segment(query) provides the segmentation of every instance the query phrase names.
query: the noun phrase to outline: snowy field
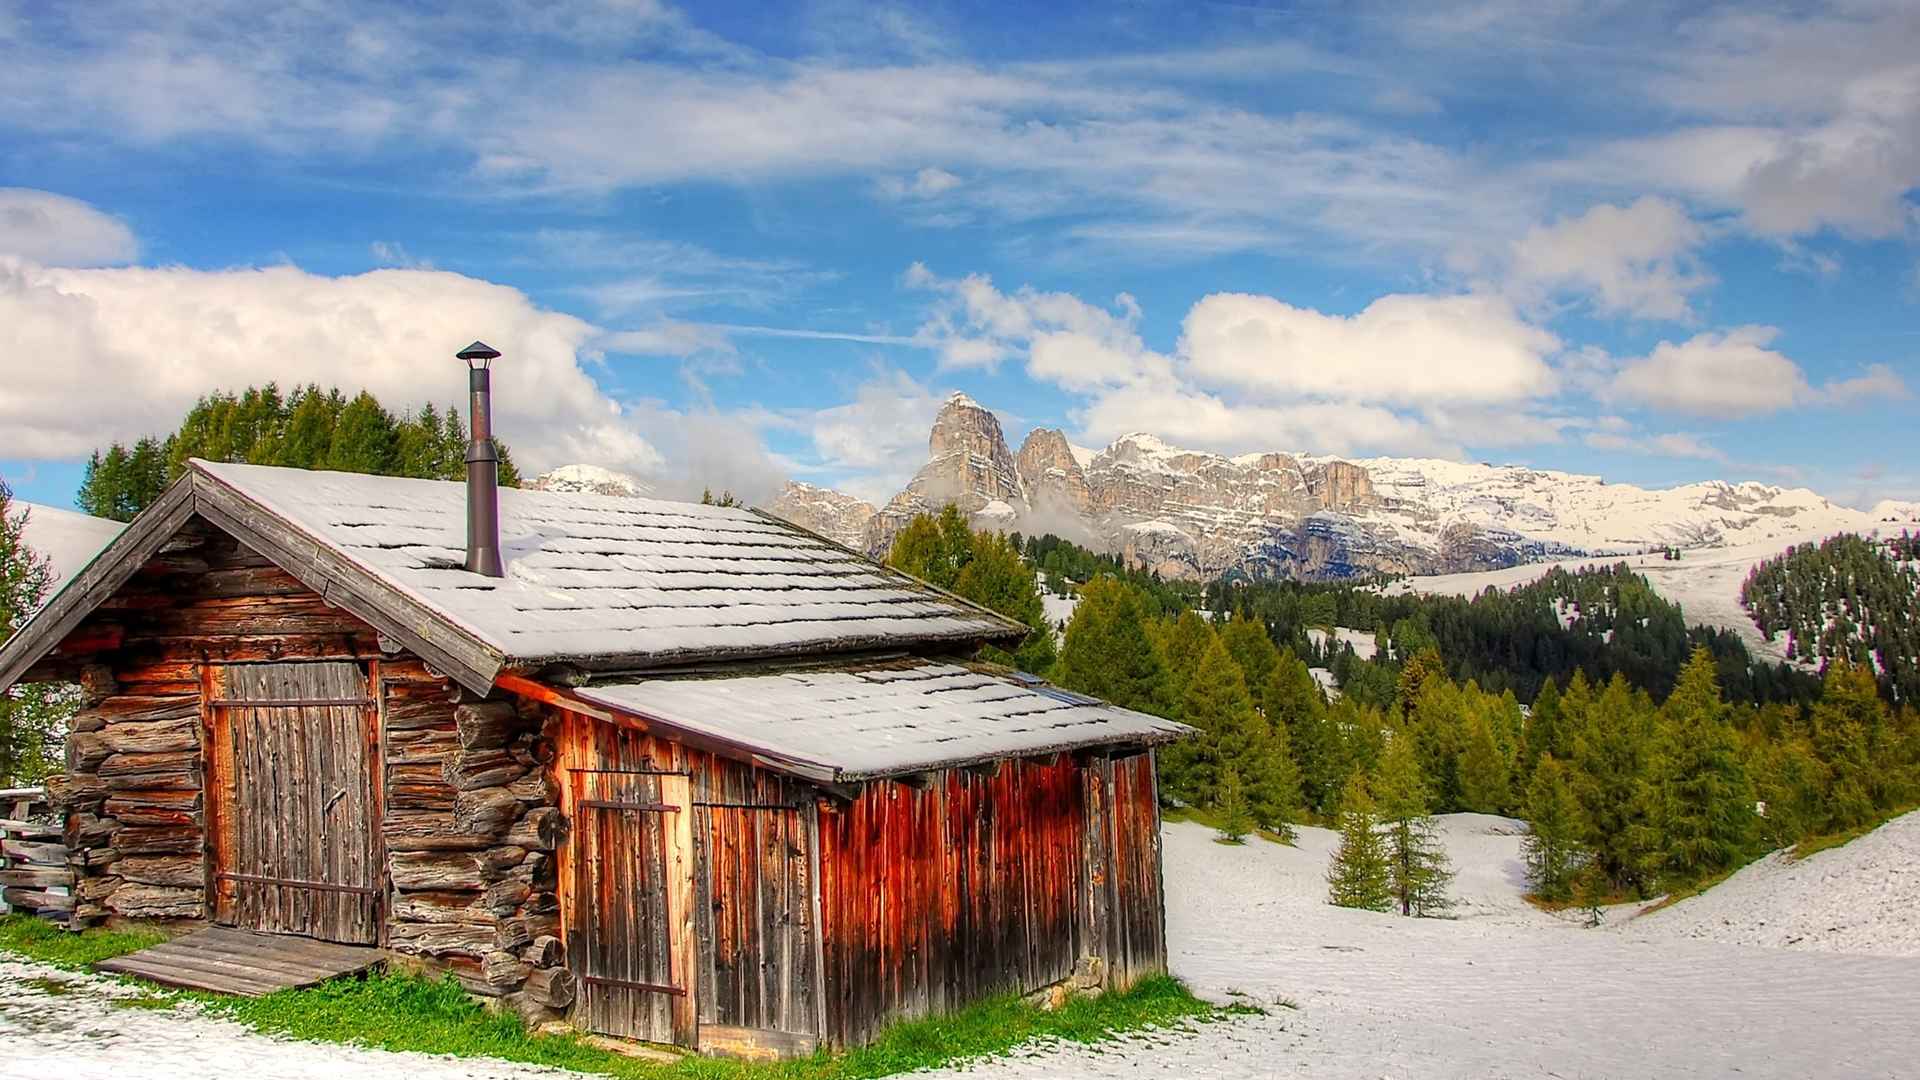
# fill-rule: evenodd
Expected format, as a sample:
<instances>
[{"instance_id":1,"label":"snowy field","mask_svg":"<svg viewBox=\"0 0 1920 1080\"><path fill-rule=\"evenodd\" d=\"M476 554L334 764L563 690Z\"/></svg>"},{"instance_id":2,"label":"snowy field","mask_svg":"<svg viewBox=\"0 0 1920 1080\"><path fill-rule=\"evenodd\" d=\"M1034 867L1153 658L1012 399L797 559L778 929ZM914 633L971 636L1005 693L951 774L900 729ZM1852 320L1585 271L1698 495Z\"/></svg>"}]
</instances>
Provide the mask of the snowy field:
<instances>
[{"instance_id":1,"label":"snowy field","mask_svg":"<svg viewBox=\"0 0 1920 1080\"><path fill-rule=\"evenodd\" d=\"M1299 845L1222 846L1200 825L1172 824L1164 835L1173 969L1206 996L1259 1001L1269 1015L1092 1047L1036 1048L1014 1057L923 1076L1010 1080L1083 1077L1362 1078L1911 1077L1920 1047L1911 1009L1920 996L1920 950L1912 914L1920 904L1920 817L1908 816L1857 842L1798 863L1762 862L1701 897L1634 920L1632 907L1611 910L1609 927L1593 931L1532 908L1521 899L1520 822L1479 814L1442 818L1445 842L1457 868L1455 918L1414 920L1327 907L1323 874L1336 838L1326 830L1302 829ZM0 960L0 1075L106 1078L301 1080L319 1077L526 1078L564 1075L521 1066L278 1042L205 1017L114 1008L112 983ZM36 979L74 981L55 994Z\"/></svg>"}]
</instances>

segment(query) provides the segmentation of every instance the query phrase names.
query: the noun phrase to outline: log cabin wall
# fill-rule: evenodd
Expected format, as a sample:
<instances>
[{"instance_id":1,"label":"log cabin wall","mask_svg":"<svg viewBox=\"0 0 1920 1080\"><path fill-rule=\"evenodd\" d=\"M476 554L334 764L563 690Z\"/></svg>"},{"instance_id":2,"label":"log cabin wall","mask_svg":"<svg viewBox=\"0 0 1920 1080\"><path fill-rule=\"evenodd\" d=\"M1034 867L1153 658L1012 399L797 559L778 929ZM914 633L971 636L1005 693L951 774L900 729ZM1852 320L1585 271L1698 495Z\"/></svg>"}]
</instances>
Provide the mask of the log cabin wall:
<instances>
[{"instance_id":1,"label":"log cabin wall","mask_svg":"<svg viewBox=\"0 0 1920 1080\"><path fill-rule=\"evenodd\" d=\"M772 1039L770 1033L817 1038L822 1022L813 854L817 813L812 785L637 730L565 710L554 710L559 732L555 775L575 828L580 828L580 810L571 806L574 773L652 771L688 774L691 781L695 955L695 1002L703 1046L712 1046L722 1038L768 1032L761 1042L804 1049L806 1040ZM560 874L566 940L571 951L583 940L580 899L574 895L576 845L570 841L562 850Z\"/></svg>"},{"instance_id":2,"label":"log cabin wall","mask_svg":"<svg viewBox=\"0 0 1920 1080\"><path fill-rule=\"evenodd\" d=\"M543 1019L572 1002L559 945L552 853L564 828L547 768L554 744L541 733L542 715L503 701L479 702L405 652L383 652L377 632L231 537L197 518L72 633L31 677L76 679L85 698L66 745L66 774L48 779L49 796L63 808L74 867L76 925L114 918L195 920L209 918L207 725L216 665L311 660L357 660L374 676L380 719L380 850L385 854L381 939L388 947L454 973L472 993L508 1000L531 1020Z\"/></svg>"},{"instance_id":3,"label":"log cabin wall","mask_svg":"<svg viewBox=\"0 0 1920 1080\"><path fill-rule=\"evenodd\" d=\"M1004 761L992 773L963 768L933 773L918 785L895 782L870 783L853 802L820 817L826 994L831 1004L828 1037L843 1046L863 1043L891 1021L950 1010L994 993L1035 991L1085 973L1113 988L1166 969L1153 760L1145 753L1122 759L1057 757ZM1099 958L1090 969L1081 958Z\"/></svg>"}]
</instances>

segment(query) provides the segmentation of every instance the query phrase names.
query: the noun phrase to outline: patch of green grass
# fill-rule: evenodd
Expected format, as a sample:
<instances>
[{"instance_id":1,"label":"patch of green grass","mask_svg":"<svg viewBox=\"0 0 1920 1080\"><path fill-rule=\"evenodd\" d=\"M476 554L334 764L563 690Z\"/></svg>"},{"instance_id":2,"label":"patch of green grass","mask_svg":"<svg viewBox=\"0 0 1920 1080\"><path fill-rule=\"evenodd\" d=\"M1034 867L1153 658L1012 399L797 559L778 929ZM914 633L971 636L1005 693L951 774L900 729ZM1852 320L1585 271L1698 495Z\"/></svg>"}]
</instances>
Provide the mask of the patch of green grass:
<instances>
[{"instance_id":1,"label":"patch of green grass","mask_svg":"<svg viewBox=\"0 0 1920 1080\"><path fill-rule=\"evenodd\" d=\"M21 914L0 915L0 949L68 970L88 971L97 962L143 949L165 940L166 935L157 932L88 930L82 933L71 933L45 920Z\"/></svg>"},{"instance_id":2,"label":"patch of green grass","mask_svg":"<svg viewBox=\"0 0 1920 1080\"><path fill-rule=\"evenodd\" d=\"M1221 1008L1197 999L1178 980L1165 976L1146 979L1126 991L1073 999L1056 1011L1046 1012L1009 995L987 1000L954 1014L901 1023L886 1029L872 1044L839 1055L823 1051L810 1058L776 1063L753 1063L689 1056L671 1064L640 1060L592 1046L572 1035L532 1035L515 1016L486 1011L451 980L388 972L330 981L317 987L249 999L191 992L163 991L114 1003L125 1007L162 1008L186 1001L260 1031L310 1041L355 1044L390 1050L493 1058L637 1080L863 1080L983 1058L1053 1041L1096 1043L1151 1029L1174 1030L1264 1011L1241 1001ZM0 918L0 948L71 968L156 943L162 936L91 931L75 935L47 926L50 935Z\"/></svg>"},{"instance_id":3,"label":"patch of green grass","mask_svg":"<svg viewBox=\"0 0 1920 1080\"><path fill-rule=\"evenodd\" d=\"M1162 809L1162 818L1164 822L1190 822L1202 825L1219 833L1223 819L1222 815L1213 809L1194 807L1168 807ZM1287 846L1292 846L1291 842L1282 835L1263 829L1256 829L1251 835L1256 835L1270 842ZM1223 843L1235 843L1232 841L1219 840Z\"/></svg>"}]
</instances>

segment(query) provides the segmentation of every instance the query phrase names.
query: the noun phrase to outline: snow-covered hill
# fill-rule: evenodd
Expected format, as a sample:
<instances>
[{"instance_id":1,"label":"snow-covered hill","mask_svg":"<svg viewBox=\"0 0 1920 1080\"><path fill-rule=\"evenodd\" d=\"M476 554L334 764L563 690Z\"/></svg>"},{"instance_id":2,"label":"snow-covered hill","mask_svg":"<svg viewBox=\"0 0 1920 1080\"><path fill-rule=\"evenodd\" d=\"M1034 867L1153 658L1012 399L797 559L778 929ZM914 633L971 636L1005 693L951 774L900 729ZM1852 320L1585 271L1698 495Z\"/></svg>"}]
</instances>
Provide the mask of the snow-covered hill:
<instances>
[{"instance_id":1,"label":"snow-covered hill","mask_svg":"<svg viewBox=\"0 0 1920 1080\"><path fill-rule=\"evenodd\" d=\"M525 485L528 489L567 492L578 492L635 497L650 496L653 492L652 486L632 475L590 464L571 464L558 467L533 479Z\"/></svg>"}]
</instances>

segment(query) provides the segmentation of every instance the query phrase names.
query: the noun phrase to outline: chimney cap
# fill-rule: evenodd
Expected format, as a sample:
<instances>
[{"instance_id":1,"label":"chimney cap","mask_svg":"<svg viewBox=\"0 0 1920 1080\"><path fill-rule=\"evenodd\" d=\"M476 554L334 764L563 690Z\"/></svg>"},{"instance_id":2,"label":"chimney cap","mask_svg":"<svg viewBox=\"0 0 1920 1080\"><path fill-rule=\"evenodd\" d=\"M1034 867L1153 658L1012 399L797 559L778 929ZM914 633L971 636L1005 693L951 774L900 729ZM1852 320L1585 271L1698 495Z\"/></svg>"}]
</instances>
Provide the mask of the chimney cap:
<instances>
[{"instance_id":1,"label":"chimney cap","mask_svg":"<svg viewBox=\"0 0 1920 1080\"><path fill-rule=\"evenodd\" d=\"M480 361L483 365L503 355L480 341L476 341L457 353L456 358L469 362Z\"/></svg>"}]
</instances>

